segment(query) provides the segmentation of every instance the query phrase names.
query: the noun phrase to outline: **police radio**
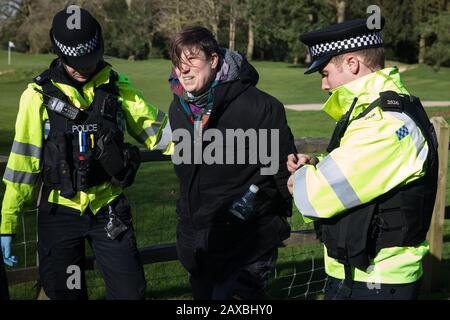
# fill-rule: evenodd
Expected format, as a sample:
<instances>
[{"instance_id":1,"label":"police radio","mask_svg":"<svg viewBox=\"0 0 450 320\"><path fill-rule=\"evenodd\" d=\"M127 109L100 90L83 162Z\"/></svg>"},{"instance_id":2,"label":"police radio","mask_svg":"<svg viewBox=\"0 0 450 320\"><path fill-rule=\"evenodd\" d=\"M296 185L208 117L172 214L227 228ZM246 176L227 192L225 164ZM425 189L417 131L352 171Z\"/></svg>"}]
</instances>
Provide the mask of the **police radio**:
<instances>
[{"instance_id":1,"label":"police radio","mask_svg":"<svg viewBox=\"0 0 450 320\"><path fill-rule=\"evenodd\" d=\"M48 108L55 112L56 113L62 115L62 116L71 120L75 120L78 116L80 113L80 109L67 103L64 101L58 98L51 96L36 88L34 88L34 90L40 93L44 96L45 96L44 102Z\"/></svg>"}]
</instances>

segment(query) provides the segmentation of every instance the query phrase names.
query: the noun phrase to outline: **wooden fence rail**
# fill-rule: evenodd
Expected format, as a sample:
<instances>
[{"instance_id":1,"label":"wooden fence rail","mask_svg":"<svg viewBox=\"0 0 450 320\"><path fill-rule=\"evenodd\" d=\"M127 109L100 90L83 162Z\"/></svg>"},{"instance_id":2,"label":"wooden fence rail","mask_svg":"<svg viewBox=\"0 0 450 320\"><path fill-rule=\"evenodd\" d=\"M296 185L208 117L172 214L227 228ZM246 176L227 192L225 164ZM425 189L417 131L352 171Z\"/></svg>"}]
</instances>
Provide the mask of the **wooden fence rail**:
<instances>
[{"instance_id":1,"label":"wooden fence rail","mask_svg":"<svg viewBox=\"0 0 450 320\"><path fill-rule=\"evenodd\" d=\"M178 259L176 249L175 243L168 243L166 244L162 244L141 248L139 250L143 265L153 264L153 263L174 261ZM20 268L9 270L7 272L8 281L9 285L14 285L26 282L35 281L39 279L38 269L37 265L32 267ZM293 231L289 239L280 244L280 247L297 246L301 246L315 244L319 244L319 242L316 238L315 233L311 230L305 230L303 231ZM86 262L85 266L86 270L92 270L96 267L95 258L91 256L86 258Z\"/></svg>"}]
</instances>

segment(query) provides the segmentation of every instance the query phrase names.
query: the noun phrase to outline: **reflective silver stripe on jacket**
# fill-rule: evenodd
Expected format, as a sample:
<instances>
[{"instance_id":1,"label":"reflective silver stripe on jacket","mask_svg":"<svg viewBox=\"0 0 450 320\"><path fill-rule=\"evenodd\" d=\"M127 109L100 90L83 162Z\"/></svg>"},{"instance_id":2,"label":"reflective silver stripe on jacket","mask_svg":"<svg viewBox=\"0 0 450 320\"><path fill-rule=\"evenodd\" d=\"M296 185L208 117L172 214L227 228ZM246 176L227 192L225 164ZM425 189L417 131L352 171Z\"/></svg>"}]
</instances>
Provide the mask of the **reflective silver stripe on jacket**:
<instances>
[{"instance_id":1,"label":"reflective silver stripe on jacket","mask_svg":"<svg viewBox=\"0 0 450 320\"><path fill-rule=\"evenodd\" d=\"M318 217L317 213L311 204L308 197L307 187L306 180L306 171L307 167L301 167L294 175L294 200L297 207L302 215L313 217Z\"/></svg>"},{"instance_id":2,"label":"reflective silver stripe on jacket","mask_svg":"<svg viewBox=\"0 0 450 320\"><path fill-rule=\"evenodd\" d=\"M161 138L160 139L156 147L157 150L165 150L172 140L172 133L169 121L168 120L162 132Z\"/></svg>"},{"instance_id":3,"label":"reflective silver stripe on jacket","mask_svg":"<svg viewBox=\"0 0 450 320\"><path fill-rule=\"evenodd\" d=\"M14 140L12 147L11 152L21 155L34 157L40 160L42 152L42 148L38 147L34 145L20 142Z\"/></svg>"},{"instance_id":4,"label":"reflective silver stripe on jacket","mask_svg":"<svg viewBox=\"0 0 450 320\"><path fill-rule=\"evenodd\" d=\"M5 179L14 183L30 184L33 185L35 184L39 176L39 173L33 173L13 170L7 167L4 174L4 179Z\"/></svg>"},{"instance_id":5,"label":"reflective silver stripe on jacket","mask_svg":"<svg viewBox=\"0 0 450 320\"><path fill-rule=\"evenodd\" d=\"M144 129L138 137L138 141L142 143L144 143L148 138L156 135L160 129L165 116L165 115L162 111L158 111L158 113L156 121L150 126Z\"/></svg>"},{"instance_id":6,"label":"reflective silver stripe on jacket","mask_svg":"<svg viewBox=\"0 0 450 320\"><path fill-rule=\"evenodd\" d=\"M347 209L354 207L361 204L361 201L356 193L332 157L329 155L322 161L317 165L318 170L323 174L328 183L344 206Z\"/></svg>"}]
</instances>

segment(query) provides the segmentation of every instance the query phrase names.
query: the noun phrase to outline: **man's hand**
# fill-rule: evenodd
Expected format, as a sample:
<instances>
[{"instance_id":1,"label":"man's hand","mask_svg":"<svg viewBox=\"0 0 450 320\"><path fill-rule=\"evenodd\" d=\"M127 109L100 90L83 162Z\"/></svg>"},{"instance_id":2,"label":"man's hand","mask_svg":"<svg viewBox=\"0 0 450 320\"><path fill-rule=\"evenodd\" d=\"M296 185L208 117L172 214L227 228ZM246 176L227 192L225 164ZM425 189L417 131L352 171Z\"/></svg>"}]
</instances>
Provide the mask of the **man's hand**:
<instances>
[{"instance_id":1,"label":"man's hand","mask_svg":"<svg viewBox=\"0 0 450 320\"><path fill-rule=\"evenodd\" d=\"M304 154L300 154L294 155L296 154L289 154L288 157L287 166L288 170L291 174L295 173L295 171L301 167L306 164L316 165L319 161L316 157Z\"/></svg>"},{"instance_id":2,"label":"man's hand","mask_svg":"<svg viewBox=\"0 0 450 320\"><path fill-rule=\"evenodd\" d=\"M3 260L5 264L11 267L18 263L18 261L17 257L13 256L11 256L11 248L12 236L0 236L1 240L1 247L3 254Z\"/></svg>"}]
</instances>

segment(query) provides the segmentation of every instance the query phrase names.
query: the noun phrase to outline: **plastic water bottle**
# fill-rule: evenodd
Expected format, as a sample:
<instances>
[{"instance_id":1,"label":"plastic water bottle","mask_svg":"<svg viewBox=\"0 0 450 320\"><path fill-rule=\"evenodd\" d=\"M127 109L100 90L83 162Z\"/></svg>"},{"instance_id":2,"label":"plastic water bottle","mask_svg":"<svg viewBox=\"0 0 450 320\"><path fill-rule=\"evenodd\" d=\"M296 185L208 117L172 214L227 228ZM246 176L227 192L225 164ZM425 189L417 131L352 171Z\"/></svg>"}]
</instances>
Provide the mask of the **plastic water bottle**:
<instances>
[{"instance_id":1,"label":"plastic water bottle","mask_svg":"<svg viewBox=\"0 0 450 320\"><path fill-rule=\"evenodd\" d=\"M252 214L253 212L253 207L252 202L256 195L259 190L258 186L252 184L247 191L244 196L234 202L233 203L229 210L229 211L237 217L243 220L248 220Z\"/></svg>"}]
</instances>

